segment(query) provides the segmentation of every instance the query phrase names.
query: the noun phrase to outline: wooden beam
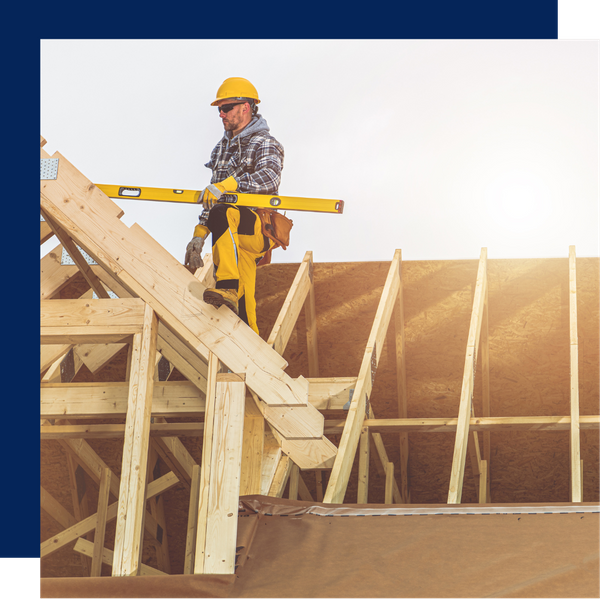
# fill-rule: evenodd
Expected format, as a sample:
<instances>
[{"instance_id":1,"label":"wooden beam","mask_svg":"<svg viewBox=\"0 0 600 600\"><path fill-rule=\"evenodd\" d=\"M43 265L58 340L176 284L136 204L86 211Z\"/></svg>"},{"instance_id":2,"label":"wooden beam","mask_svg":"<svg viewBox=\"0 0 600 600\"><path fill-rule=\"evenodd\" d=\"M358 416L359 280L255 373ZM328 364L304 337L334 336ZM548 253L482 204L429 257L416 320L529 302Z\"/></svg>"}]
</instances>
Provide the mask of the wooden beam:
<instances>
[{"instance_id":1,"label":"wooden beam","mask_svg":"<svg viewBox=\"0 0 600 600\"><path fill-rule=\"evenodd\" d=\"M113 382L107 383L88 382L71 384L41 384L41 414L43 418L56 418L67 417L71 419L82 418L112 418L125 417L127 410L127 401L129 385L125 382ZM189 382L153 382L152 390L153 398L153 415L157 417L182 416L201 416L205 409L205 399L196 386Z\"/></svg>"},{"instance_id":2,"label":"wooden beam","mask_svg":"<svg viewBox=\"0 0 600 600\"><path fill-rule=\"evenodd\" d=\"M580 448L579 399L578 354L577 307L576 260L575 246L569 246L569 303L570 325L570 415L571 419L570 436L570 490L571 502L582 502L582 483L580 462L581 458Z\"/></svg>"},{"instance_id":3,"label":"wooden beam","mask_svg":"<svg viewBox=\"0 0 600 600\"><path fill-rule=\"evenodd\" d=\"M230 574L234 573L238 514L240 475L242 453L244 410L246 391L243 374L221 374L217 376L211 458L210 479L208 487L208 504L204 552L200 554L197 546L196 551L196 564L200 555L204 557L203 572L207 574Z\"/></svg>"},{"instance_id":4,"label":"wooden beam","mask_svg":"<svg viewBox=\"0 0 600 600\"><path fill-rule=\"evenodd\" d=\"M100 577L102 568L102 557L103 553L106 528L106 522L109 503L111 470L107 468L103 470L100 482L100 486L98 500L97 516L91 566L91 577Z\"/></svg>"},{"instance_id":5,"label":"wooden beam","mask_svg":"<svg viewBox=\"0 0 600 600\"><path fill-rule=\"evenodd\" d=\"M483 314L483 301L487 284L487 249L483 247L480 257L468 338L459 409L458 419L447 503L452 504L457 504L461 501L466 455L469 433L469 428L472 406L472 398L474 389L475 367Z\"/></svg>"},{"instance_id":6,"label":"wooden beam","mask_svg":"<svg viewBox=\"0 0 600 600\"><path fill-rule=\"evenodd\" d=\"M488 464L486 460L481 460L481 473L479 479L478 497L478 501L481 505L489 502L489 499L487 498L488 478L488 471L487 466Z\"/></svg>"},{"instance_id":7,"label":"wooden beam","mask_svg":"<svg viewBox=\"0 0 600 600\"><path fill-rule=\"evenodd\" d=\"M78 538L95 529L97 521L97 514L93 514L58 534L48 539L41 544L40 558L47 556ZM172 472L149 484L148 487L147 498L151 498L158 494L163 493L178 484L178 480ZM114 502L108 508L106 522L108 523L116 518L118 502Z\"/></svg>"},{"instance_id":8,"label":"wooden beam","mask_svg":"<svg viewBox=\"0 0 600 600\"><path fill-rule=\"evenodd\" d=\"M387 466L390 461L386 452L381 434L370 430L370 434L376 451L374 456L379 460L381 471L384 475L386 472ZM397 481L393 473L392 474L392 483L391 481L393 497L395 503L402 503L402 498ZM365 424L371 420L365 420Z\"/></svg>"},{"instance_id":9,"label":"wooden beam","mask_svg":"<svg viewBox=\"0 0 600 600\"><path fill-rule=\"evenodd\" d=\"M482 417L491 417L489 377L489 329L488 316L489 312L488 293L488 287L486 284L484 298L484 308L481 331L482 357ZM490 481L491 447L491 437L490 432L483 432L483 453L486 464L486 502L491 502Z\"/></svg>"},{"instance_id":10,"label":"wooden beam","mask_svg":"<svg viewBox=\"0 0 600 600\"><path fill-rule=\"evenodd\" d=\"M76 521L79 522L90 515L88 504L88 492L84 469L77 464L71 454L67 454L67 465L73 509ZM91 571L91 561L83 556L79 556L84 576L89 576ZM94 535L88 532L87 536Z\"/></svg>"},{"instance_id":11,"label":"wooden beam","mask_svg":"<svg viewBox=\"0 0 600 600\"><path fill-rule=\"evenodd\" d=\"M309 271L311 267L310 257L307 252L293 281L288 293L270 334L268 338L267 343L276 350L282 356L284 352L301 310L309 293L311 285L311 280L309 276Z\"/></svg>"},{"instance_id":12,"label":"wooden beam","mask_svg":"<svg viewBox=\"0 0 600 600\"><path fill-rule=\"evenodd\" d=\"M261 482L260 493L263 495L270 495L270 490L277 473L277 469L282 457L282 450L280 444L272 433L270 426L266 426L264 432L264 437L262 461L261 474Z\"/></svg>"},{"instance_id":13,"label":"wooden beam","mask_svg":"<svg viewBox=\"0 0 600 600\"><path fill-rule=\"evenodd\" d=\"M94 544L82 538L78 538L73 550L86 556L91 557L93 552ZM140 569L140 576L165 576L168 574L144 564L141 564ZM102 562L112 567L113 561L113 551L105 547L102 552Z\"/></svg>"},{"instance_id":14,"label":"wooden beam","mask_svg":"<svg viewBox=\"0 0 600 600\"><path fill-rule=\"evenodd\" d=\"M252 394L248 394L245 401L245 411L243 431L243 440L240 485L240 496L246 495L261 494L262 466L265 431L265 420L254 400Z\"/></svg>"},{"instance_id":15,"label":"wooden beam","mask_svg":"<svg viewBox=\"0 0 600 600\"><path fill-rule=\"evenodd\" d=\"M42 209L42 213L45 220L64 248L75 263L80 272L99 298L110 299L108 293L81 253L79 249L68 234L52 216Z\"/></svg>"},{"instance_id":16,"label":"wooden beam","mask_svg":"<svg viewBox=\"0 0 600 600\"><path fill-rule=\"evenodd\" d=\"M138 575L141 558L144 513L149 436L152 400L154 359L155 358L158 323L156 315L149 305L145 305L143 331L134 335L131 376L122 464L119 504L115 536L113 576Z\"/></svg>"},{"instance_id":17,"label":"wooden beam","mask_svg":"<svg viewBox=\"0 0 600 600\"><path fill-rule=\"evenodd\" d=\"M479 417L470 419L469 430L481 432L504 431L571 431L571 417L544 416L546 417L490 417L486 419ZM364 426L370 428L375 433L456 433L457 419L447 419L439 417L424 419L417 418L409 419L365 419ZM83 425L42 425L40 428L41 440L77 440L122 438L125 434L125 425L113 424L87 424ZM204 431L204 423L152 423L150 427L150 437L202 436ZM580 415L579 426L581 430L600 430L600 415ZM325 431L330 435L341 435L344 429L345 420L325 420ZM271 454L266 451L263 457L263 478L267 469L264 457ZM281 452L281 447L274 443L273 450ZM261 494L267 494L268 490L261 486ZM278 462L279 458L273 454L272 460ZM186 414L179 412L179 417ZM317 476L321 471L314 471Z\"/></svg>"},{"instance_id":18,"label":"wooden beam","mask_svg":"<svg viewBox=\"0 0 600 600\"><path fill-rule=\"evenodd\" d=\"M51 419L64 417L72 419L81 418L111 418L124 417L127 409L128 382L103 382L69 383L41 382L41 414L43 418ZM187 381L155 381L153 387L152 412L154 416L168 417L187 416L201 416L204 412L206 404L205 396L196 383ZM314 397L311 384L309 400L314 407L324 407L322 410L334 402L338 405L349 390L344 389L339 396L333 397L330 402L322 396L319 390ZM260 403L264 413L271 420L271 424L279 425L279 430L286 431L286 417L281 418L273 411L265 409L264 403ZM290 437L293 437L293 429L290 429Z\"/></svg>"},{"instance_id":19,"label":"wooden beam","mask_svg":"<svg viewBox=\"0 0 600 600\"><path fill-rule=\"evenodd\" d=\"M370 457L370 439L368 427L363 427L360 436L359 461L357 500L357 504L364 504L368 503L369 467Z\"/></svg>"},{"instance_id":20,"label":"wooden beam","mask_svg":"<svg viewBox=\"0 0 600 600\"><path fill-rule=\"evenodd\" d=\"M159 495L147 502L150 512L156 521L159 534L156 540L151 540L151 544L154 546L158 569L169 574L171 573L167 526L164 508L164 495ZM161 475L161 462L160 457L155 448L151 446L149 450L148 468L147 475L149 481L158 479Z\"/></svg>"},{"instance_id":21,"label":"wooden beam","mask_svg":"<svg viewBox=\"0 0 600 600\"><path fill-rule=\"evenodd\" d=\"M92 336L104 339L114 338L118 341L142 330L144 309L144 302L138 299L79 299L75 300L50 300L41 302L41 344L50 344L79 342L79 338L85 341Z\"/></svg>"},{"instance_id":22,"label":"wooden beam","mask_svg":"<svg viewBox=\"0 0 600 600\"><path fill-rule=\"evenodd\" d=\"M202 445L202 460L200 473L199 494L199 501L196 507L197 513L196 521L197 525L194 559L193 574L204 574L204 561L206 549L208 512L212 462L213 438L219 435L215 431L216 393L216 384L217 376L222 366L217 356L212 351L209 355L207 381L205 427Z\"/></svg>"},{"instance_id":23,"label":"wooden beam","mask_svg":"<svg viewBox=\"0 0 600 600\"><path fill-rule=\"evenodd\" d=\"M282 498L292 467L293 463L287 455L282 455L277 466L276 472L267 495Z\"/></svg>"},{"instance_id":24,"label":"wooden beam","mask_svg":"<svg viewBox=\"0 0 600 600\"><path fill-rule=\"evenodd\" d=\"M393 504L393 493L394 471L394 466L392 462L387 462L385 470L385 480L384 503L387 504Z\"/></svg>"},{"instance_id":25,"label":"wooden beam","mask_svg":"<svg viewBox=\"0 0 600 600\"><path fill-rule=\"evenodd\" d=\"M323 498L323 491L322 474L322 470L315 470L316 492L316 502L322 502Z\"/></svg>"},{"instance_id":26,"label":"wooden beam","mask_svg":"<svg viewBox=\"0 0 600 600\"><path fill-rule=\"evenodd\" d=\"M190 493L186 539L184 563L184 574L193 574L195 559L196 538L198 522L198 513L200 486L200 466L196 464L193 468L192 473L192 478L190 488Z\"/></svg>"},{"instance_id":27,"label":"wooden beam","mask_svg":"<svg viewBox=\"0 0 600 600\"><path fill-rule=\"evenodd\" d=\"M398 294L394 310L395 340L396 368L397 395L398 397L398 417L404 419L408 417L408 402L406 380L406 374L404 316L403 284L402 277L402 264L400 261L400 266ZM400 489L401 503L405 504L409 504L408 471L409 445L408 440L408 433L402 432L399 436L400 460Z\"/></svg>"},{"instance_id":28,"label":"wooden beam","mask_svg":"<svg viewBox=\"0 0 600 600\"><path fill-rule=\"evenodd\" d=\"M306 253L304 260L309 261L309 273L310 285L308 294L304 303L304 310L306 326L307 347L308 355L308 369L309 377L314 378L319 378L319 372L318 345L317 338L317 323L315 297L315 290L313 273L314 267L312 250Z\"/></svg>"},{"instance_id":29,"label":"wooden beam","mask_svg":"<svg viewBox=\"0 0 600 600\"><path fill-rule=\"evenodd\" d=\"M323 502L330 503L343 503L349 477L359 440L373 384L376 369L399 288L401 252L397 250L392 261L377 310L359 373L357 384L347 415L346 422Z\"/></svg>"},{"instance_id":30,"label":"wooden beam","mask_svg":"<svg viewBox=\"0 0 600 600\"><path fill-rule=\"evenodd\" d=\"M297 500L298 496L298 490L299 482L298 484L299 476L299 469L296 464L292 463L292 465L289 477L290 482L289 487L289 500Z\"/></svg>"}]
</instances>

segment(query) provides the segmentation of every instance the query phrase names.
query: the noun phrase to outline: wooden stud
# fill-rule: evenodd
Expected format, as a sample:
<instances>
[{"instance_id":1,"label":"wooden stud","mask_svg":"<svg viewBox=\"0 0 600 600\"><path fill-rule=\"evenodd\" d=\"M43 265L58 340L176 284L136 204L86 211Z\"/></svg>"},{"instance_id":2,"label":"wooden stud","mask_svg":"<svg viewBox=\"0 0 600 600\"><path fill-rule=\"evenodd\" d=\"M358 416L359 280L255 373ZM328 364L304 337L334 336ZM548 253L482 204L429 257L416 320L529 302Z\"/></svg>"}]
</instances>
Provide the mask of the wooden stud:
<instances>
[{"instance_id":1,"label":"wooden stud","mask_svg":"<svg viewBox=\"0 0 600 600\"><path fill-rule=\"evenodd\" d=\"M309 274L311 267L310 257L307 252L300 266L269 336L267 342L272 347L280 354L283 355L301 310L309 293L311 285Z\"/></svg>"},{"instance_id":2,"label":"wooden stud","mask_svg":"<svg viewBox=\"0 0 600 600\"><path fill-rule=\"evenodd\" d=\"M96 515L96 521L94 543L92 555L91 574L92 577L100 577L102 568L102 556L104 548L104 544L110 491L110 484L111 472L109 468L103 469L100 485L98 500L98 507Z\"/></svg>"},{"instance_id":3,"label":"wooden stud","mask_svg":"<svg viewBox=\"0 0 600 600\"><path fill-rule=\"evenodd\" d=\"M571 422L570 416L527 416L523 417L478 417L469 419L469 431L483 432L488 431L569 431ZM368 419L364 421L364 426L369 428L370 432L389 433L398 433L404 431L426 433L456 433L458 426L458 418L432 418L384 419ZM580 420L580 429L598 430L600 426L600 415L581 415ZM326 421L326 431L331 434L339 435L343 429L344 421Z\"/></svg>"},{"instance_id":4,"label":"wooden stud","mask_svg":"<svg viewBox=\"0 0 600 600\"><path fill-rule=\"evenodd\" d=\"M480 504L484 504L489 502L487 496L488 480L488 471L487 466L488 464L486 460L481 460L481 472L479 477L478 500Z\"/></svg>"},{"instance_id":5,"label":"wooden stud","mask_svg":"<svg viewBox=\"0 0 600 600\"><path fill-rule=\"evenodd\" d=\"M299 476L299 468L296 464L292 463L291 472L290 471L289 498L291 500L297 500L298 496L298 492L299 482L298 484Z\"/></svg>"},{"instance_id":6,"label":"wooden stud","mask_svg":"<svg viewBox=\"0 0 600 600\"><path fill-rule=\"evenodd\" d=\"M392 462L388 462L386 466L385 473L386 476L385 481L384 504L393 504L393 492L394 470L394 466Z\"/></svg>"},{"instance_id":7,"label":"wooden stud","mask_svg":"<svg viewBox=\"0 0 600 600\"><path fill-rule=\"evenodd\" d=\"M83 468L77 464L71 454L67 454L67 466L69 477L72 502L74 515L77 522L80 522L89 516L87 484ZM91 561L87 558L81 555L80 560L84 575L89 577L91 570ZM94 535L87 532L86 537Z\"/></svg>"},{"instance_id":8,"label":"wooden stud","mask_svg":"<svg viewBox=\"0 0 600 600\"><path fill-rule=\"evenodd\" d=\"M491 417L489 377L489 347L488 294L488 287L486 284L484 298L484 310L481 329L482 359L482 417ZM486 502L491 503L490 480L491 442L491 436L490 432L483 432L483 453L486 464Z\"/></svg>"},{"instance_id":9,"label":"wooden stud","mask_svg":"<svg viewBox=\"0 0 600 600\"><path fill-rule=\"evenodd\" d=\"M137 575L141 561L142 540L149 437L153 382L153 373L158 323L156 315L148 304L144 310L144 323L143 332L134 335L132 364L126 423L126 431L123 450L122 471L119 495L119 507L116 525L113 576Z\"/></svg>"},{"instance_id":10,"label":"wooden stud","mask_svg":"<svg viewBox=\"0 0 600 600\"><path fill-rule=\"evenodd\" d=\"M359 458L358 484L357 495L357 504L368 504L369 468L370 454L369 431L368 427L363 427L360 435Z\"/></svg>"},{"instance_id":11,"label":"wooden stud","mask_svg":"<svg viewBox=\"0 0 600 600\"><path fill-rule=\"evenodd\" d=\"M196 542L194 554L194 563L193 574L204 574L204 564L207 536L207 528L209 501L209 488L211 476L213 445L213 437L219 433L215 433L216 387L217 375L221 368L221 364L217 356L212 351L209 355L207 378L205 426L202 444L202 458L200 474L199 499L197 508L198 514L196 521L197 523Z\"/></svg>"},{"instance_id":12,"label":"wooden stud","mask_svg":"<svg viewBox=\"0 0 600 600\"><path fill-rule=\"evenodd\" d=\"M282 498L293 464L288 456L282 455L280 459L268 493L269 496Z\"/></svg>"},{"instance_id":13,"label":"wooden stud","mask_svg":"<svg viewBox=\"0 0 600 600\"><path fill-rule=\"evenodd\" d=\"M261 412L257 407L251 394L248 394L245 403L245 410L243 438L241 472L240 481L240 496L246 495L261 494L262 466L265 431L265 420Z\"/></svg>"},{"instance_id":14,"label":"wooden stud","mask_svg":"<svg viewBox=\"0 0 600 600\"><path fill-rule=\"evenodd\" d=\"M447 501L449 504L460 503L462 492L466 454L469 436L469 426L471 414L477 352L480 336L483 313L483 300L487 283L487 249L483 248L481 252L469 331L458 418L450 481Z\"/></svg>"},{"instance_id":15,"label":"wooden stud","mask_svg":"<svg viewBox=\"0 0 600 600\"><path fill-rule=\"evenodd\" d=\"M317 334L317 325L314 281L313 272L314 267L313 260L313 253L310 251L305 254L304 260L307 260L309 264L309 273L310 285L307 297L304 303L304 310L306 326L307 347L308 357L308 369L309 377L314 378L319 378L319 364Z\"/></svg>"},{"instance_id":16,"label":"wooden stud","mask_svg":"<svg viewBox=\"0 0 600 600\"><path fill-rule=\"evenodd\" d=\"M382 437L380 433L372 431L370 431L371 438L373 442L376 451L374 456L379 460L374 463L379 466L382 474L385 474L385 470L389 461L387 453L385 449ZM394 474L392 472L392 482L391 480L393 499L395 503L402 503L402 498L398 484ZM364 422L366 424L371 420L369 419Z\"/></svg>"},{"instance_id":17,"label":"wooden stud","mask_svg":"<svg viewBox=\"0 0 600 600\"><path fill-rule=\"evenodd\" d=\"M73 550L86 556L92 557L94 545L83 538L78 538ZM140 569L140 576L165 576L168 574L144 564L141 564ZM112 567L113 561L113 553L110 549L104 548L102 552L102 562Z\"/></svg>"},{"instance_id":18,"label":"wooden stud","mask_svg":"<svg viewBox=\"0 0 600 600\"><path fill-rule=\"evenodd\" d=\"M404 323L404 308L401 254L400 257L400 268L398 294L394 311L395 337L396 369L398 404L398 414L399 418L408 418L408 412L407 408L408 402L406 380L406 361ZM408 475L408 463L409 453L408 434L404 432L399 434L400 458L400 487L401 503L407 504L409 500Z\"/></svg>"},{"instance_id":19,"label":"wooden stud","mask_svg":"<svg viewBox=\"0 0 600 600\"><path fill-rule=\"evenodd\" d=\"M330 503L343 503L348 481L365 416L365 409L368 397L371 393L373 382L373 366L377 366L380 354L398 292L401 252L397 250L391 263L369 338L359 373L357 384L346 418L346 422L323 502Z\"/></svg>"},{"instance_id":20,"label":"wooden stud","mask_svg":"<svg viewBox=\"0 0 600 600\"><path fill-rule=\"evenodd\" d=\"M316 498L317 502L322 502L323 498L323 492L322 471L320 470L315 470L316 490Z\"/></svg>"},{"instance_id":21,"label":"wooden stud","mask_svg":"<svg viewBox=\"0 0 600 600\"><path fill-rule=\"evenodd\" d=\"M580 448L579 402L578 349L576 265L575 246L569 246L569 303L570 325L570 415L571 419L570 436L570 462L571 502L582 502L582 486Z\"/></svg>"},{"instance_id":22,"label":"wooden stud","mask_svg":"<svg viewBox=\"0 0 600 600\"><path fill-rule=\"evenodd\" d=\"M151 542L155 549L158 569L170 575L171 571L169 552L168 536L164 506L164 495L159 495L152 499L148 500L147 504L150 509L150 513L156 521L159 534L156 540L152 540ZM151 445L149 452L147 479L150 481L160 478L160 457L155 447ZM171 468L167 465L167 469Z\"/></svg>"},{"instance_id":23,"label":"wooden stud","mask_svg":"<svg viewBox=\"0 0 600 600\"><path fill-rule=\"evenodd\" d=\"M277 472L277 469L282 457L282 451L281 446L272 432L271 428L267 425L264 431L263 453L262 457L261 482L260 493L263 495L271 495L270 491Z\"/></svg>"},{"instance_id":24,"label":"wooden stud","mask_svg":"<svg viewBox=\"0 0 600 600\"><path fill-rule=\"evenodd\" d=\"M246 390L244 380L237 374L238 380L234 380L225 373L222 377L217 375L210 478L208 489L208 510L206 522L206 535L204 561L204 574L228 574L234 572L238 514L240 476L242 453L244 410ZM196 554L198 558L198 548Z\"/></svg>"},{"instance_id":25,"label":"wooden stud","mask_svg":"<svg viewBox=\"0 0 600 600\"><path fill-rule=\"evenodd\" d=\"M195 554L197 527L200 485L200 466L196 464L192 470L192 477L190 489L190 494L186 540L184 564L184 574L193 574L195 558Z\"/></svg>"}]
</instances>

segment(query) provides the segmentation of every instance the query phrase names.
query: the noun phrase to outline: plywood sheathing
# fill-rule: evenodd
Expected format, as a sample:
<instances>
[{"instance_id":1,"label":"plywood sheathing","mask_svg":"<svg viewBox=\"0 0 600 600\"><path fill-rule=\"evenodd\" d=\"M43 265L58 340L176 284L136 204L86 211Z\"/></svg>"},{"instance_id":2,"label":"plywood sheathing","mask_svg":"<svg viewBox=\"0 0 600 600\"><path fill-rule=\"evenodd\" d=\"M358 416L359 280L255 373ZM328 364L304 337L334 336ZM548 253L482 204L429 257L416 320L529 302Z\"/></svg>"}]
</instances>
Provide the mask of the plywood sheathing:
<instances>
[{"instance_id":1,"label":"plywood sheathing","mask_svg":"<svg viewBox=\"0 0 600 600\"><path fill-rule=\"evenodd\" d=\"M488 260L491 416L569 415L569 367L568 248L563 259ZM453 416L457 414L466 345L478 260L456 261L404 261L402 266L405 306L406 362L409 417ZM390 261L359 263L314 263L320 377L357 376ZM507 432L491 434L491 495L494 502L568 501L569 444L567 432ZM599 415L598 288L598 258L577 258L578 329L580 352L580 415ZM410 434L409 476L413 503L445 503L455 436L451 434ZM258 269L258 326L266 340L298 269L299 264L274 264ZM189 493L181 483L165 494L172 573L182 573ZM392 326L377 369L372 399L378 419L397 417L397 405ZM64 452L56 441L41 442L42 484L67 509L72 511ZM584 502L598 501L598 431L581 430L581 454L584 464ZM292 378L308 372L304 315L302 311L283 357L290 363L287 372ZM42 576L82 576L80 558L67 546L42 561ZM73 381L125 381L126 347L108 365L94 375L83 366ZM88 440L115 474L120 477L122 440ZM384 502L385 476L379 472L372 451L368 501ZM477 489L468 460L462 502L477 502ZM390 461L399 465L398 434L383 434ZM80 277L60 292L62 298L79 297L86 286ZM41 539L46 539L61 530L42 510ZM199 439L186 437L180 439L197 462L201 460ZM356 502L358 472L356 459L345 501ZM476 414L481 414L480 359L474 397ZM158 567L152 546L145 544L142 562ZM301 473L313 497L317 496L314 473ZM97 488L89 479L91 512L96 510ZM114 522L107 527L106 547L113 548ZM175 371L169 379L182 379ZM323 472L323 487L329 475Z\"/></svg>"}]
</instances>

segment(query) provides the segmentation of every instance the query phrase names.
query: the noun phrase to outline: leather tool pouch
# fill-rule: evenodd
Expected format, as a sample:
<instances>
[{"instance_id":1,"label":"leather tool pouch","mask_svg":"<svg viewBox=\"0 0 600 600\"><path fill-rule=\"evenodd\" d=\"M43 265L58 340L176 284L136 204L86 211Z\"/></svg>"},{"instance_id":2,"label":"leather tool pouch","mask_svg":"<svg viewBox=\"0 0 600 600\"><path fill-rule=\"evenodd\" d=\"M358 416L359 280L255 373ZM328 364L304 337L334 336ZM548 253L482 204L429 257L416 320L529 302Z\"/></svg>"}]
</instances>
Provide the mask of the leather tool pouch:
<instances>
[{"instance_id":1,"label":"leather tool pouch","mask_svg":"<svg viewBox=\"0 0 600 600\"><path fill-rule=\"evenodd\" d=\"M270 264L271 260L271 253L273 249L281 247L285 250L289 244L290 236L290 231L293 225L293 221L280 213L270 209L263 209L259 208L255 210L261 220L261 226L263 235L268 238L274 241L274 245L268 250L258 264L258 266Z\"/></svg>"}]
</instances>

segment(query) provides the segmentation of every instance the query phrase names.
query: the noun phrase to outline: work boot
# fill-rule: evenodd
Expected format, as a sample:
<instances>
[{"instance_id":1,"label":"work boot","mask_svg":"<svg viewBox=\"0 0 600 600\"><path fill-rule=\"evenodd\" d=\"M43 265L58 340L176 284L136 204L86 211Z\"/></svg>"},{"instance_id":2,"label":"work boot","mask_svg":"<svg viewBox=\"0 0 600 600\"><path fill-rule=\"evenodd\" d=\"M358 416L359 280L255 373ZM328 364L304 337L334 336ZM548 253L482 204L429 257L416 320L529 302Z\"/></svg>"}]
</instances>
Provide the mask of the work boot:
<instances>
[{"instance_id":1,"label":"work boot","mask_svg":"<svg viewBox=\"0 0 600 600\"><path fill-rule=\"evenodd\" d=\"M238 313L238 294L237 290L231 289L221 289L209 288L204 291L203 298L205 302L218 308L219 307L224 304L237 315Z\"/></svg>"}]
</instances>

